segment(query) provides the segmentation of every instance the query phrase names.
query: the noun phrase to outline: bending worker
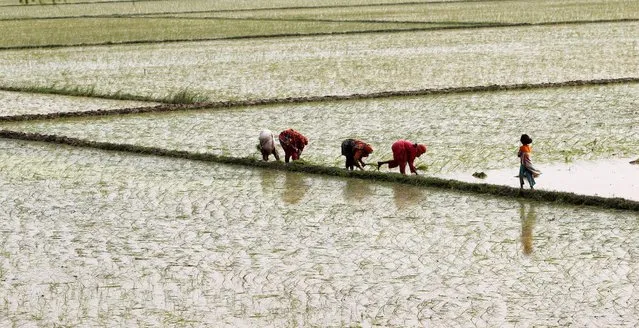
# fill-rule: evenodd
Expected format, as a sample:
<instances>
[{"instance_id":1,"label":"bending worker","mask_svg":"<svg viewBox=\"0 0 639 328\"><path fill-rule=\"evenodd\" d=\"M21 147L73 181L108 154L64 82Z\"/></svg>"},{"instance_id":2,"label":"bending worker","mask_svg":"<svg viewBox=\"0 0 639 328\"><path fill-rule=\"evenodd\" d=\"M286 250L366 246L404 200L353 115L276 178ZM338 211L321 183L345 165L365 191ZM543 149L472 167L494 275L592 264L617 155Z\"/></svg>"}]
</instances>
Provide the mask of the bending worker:
<instances>
[{"instance_id":1,"label":"bending worker","mask_svg":"<svg viewBox=\"0 0 639 328\"><path fill-rule=\"evenodd\" d=\"M378 170L383 164L388 164L390 169L399 166L401 174L406 174L405 169L407 163L411 172L417 174L414 164L415 158L419 157L428 150L426 144L419 144L406 140L401 139L392 144L393 160L383 161L378 162Z\"/></svg>"},{"instance_id":2,"label":"bending worker","mask_svg":"<svg viewBox=\"0 0 639 328\"><path fill-rule=\"evenodd\" d=\"M346 169L350 170L354 170L354 166L356 166L361 170L363 170L363 167L367 165L367 164L363 162L363 158L369 156L373 151L372 147L368 144L360 140L352 139L347 139L343 141L341 147L341 151L342 155L346 157L345 165Z\"/></svg>"},{"instance_id":3,"label":"bending worker","mask_svg":"<svg viewBox=\"0 0 639 328\"><path fill-rule=\"evenodd\" d=\"M279 162L279 155L275 145L273 133L269 130L265 129L260 131L259 138L260 146L259 144L259 149L263 157L263 161L268 161L269 155L274 155L275 159Z\"/></svg>"},{"instance_id":4,"label":"bending worker","mask_svg":"<svg viewBox=\"0 0 639 328\"><path fill-rule=\"evenodd\" d=\"M282 147L285 153L285 162L289 164L289 159L295 160L299 159L304 148L308 143L308 139L300 133L292 129L288 129L283 131L279 135L279 140Z\"/></svg>"}]
</instances>

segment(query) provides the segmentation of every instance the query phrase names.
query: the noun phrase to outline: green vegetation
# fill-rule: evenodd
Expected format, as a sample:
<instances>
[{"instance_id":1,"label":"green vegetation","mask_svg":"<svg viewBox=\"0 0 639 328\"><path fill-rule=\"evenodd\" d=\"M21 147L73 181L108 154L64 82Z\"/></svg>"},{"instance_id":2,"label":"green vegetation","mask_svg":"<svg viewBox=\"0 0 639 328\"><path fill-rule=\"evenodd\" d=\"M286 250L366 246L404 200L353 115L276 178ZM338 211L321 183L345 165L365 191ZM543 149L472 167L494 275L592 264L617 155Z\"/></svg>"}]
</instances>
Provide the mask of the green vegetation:
<instances>
[{"instance_id":1,"label":"green vegetation","mask_svg":"<svg viewBox=\"0 0 639 328\"><path fill-rule=\"evenodd\" d=\"M451 28L474 28L479 27L626 21L639 20L639 2L622 0L608 1L601 0L585 3L574 0L499 1L403 2L352 1L348 2L328 1L308 3L297 0L276 1L250 8L243 3L235 4L225 1L188 1L180 2L168 1L130 1L98 3L65 4L61 2L52 11L53 6L29 5L5 7L0 14L0 28L4 36L0 42L0 49L161 42L190 41L256 37L314 35Z\"/></svg>"},{"instance_id":2,"label":"green vegetation","mask_svg":"<svg viewBox=\"0 0 639 328\"><path fill-rule=\"evenodd\" d=\"M348 21L423 23L435 23L453 26L459 25L478 26L489 24L537 24L567 22L582 22L608 20L639 19L639 3L622 0L606 1L602 0L585 2L577 0L535 0L533 1L457 1L430 3L408 1L404 2L355 6L311 7L307 8L299 7L275 10L252 10L204 13L182 14L181 17L204 17L211 15L242 18L296 20L313 20L319 17L323 20Z\"/></svg>"},{"instance_id":3,"label":"green vegetation","mask_svg":"<svg viewBox=\"0 0 639 328\"><path fill-rule=\"evenodd\" d=\"M635 1L619 0L597 0L593 1L569 0L470 1L406 1L384 0L317 0L312 2L297 0L275 0L262 2L225 0L214 1L202 0L178 1L139 0L125 1L84 0L66 0L67 6L59 0L56 10L52 10L46 6L17 6L17 0L1 0L0 5L14 4L0 12L0 18L58 17L127 14L132 15L163 14L198 16L223 15L227 17L295 19L303 18L318 19L358 20L381 21L387 20L402 21L455 22L497 22L526 23L585 20L603 20L637 18L638 5Z\"/></svg>"},{"instance_id":4,"label":"green vegetation","mask_svg":"<svg viewBox=\"0 0 639 328\"><path fill-rule=\"evenodd\" d=\"M312 34L329 34L376 30L390 31L409 28L402 24L390 23L376 24L372 23L344 22L283 22L264 20L253 21L229 19L219 19L199 20L174 18L132 18L127 16L119 18L108 17L96 18L72 18L28 20L10 20L0 21L0 28L4 36L0 42L0 49L14 49L36 47L45 47L122 44L133 43L195 41L238 38L280 36L296 36ZM419 28L429 24L418 24Z\"/></svg>"},{"instance_id":5,"label":"green vegetation","mask_svg":"<svg viewBox=\"0 0 639 328\"><path fill-rule=\"evenodd\" d=\"M185 88L173 93L166 97L162 99L158 100L158 102L173 104L193 104L202 103L210 100L205 96L192 91L186 88Z\"/></svg>"}]
</instances>

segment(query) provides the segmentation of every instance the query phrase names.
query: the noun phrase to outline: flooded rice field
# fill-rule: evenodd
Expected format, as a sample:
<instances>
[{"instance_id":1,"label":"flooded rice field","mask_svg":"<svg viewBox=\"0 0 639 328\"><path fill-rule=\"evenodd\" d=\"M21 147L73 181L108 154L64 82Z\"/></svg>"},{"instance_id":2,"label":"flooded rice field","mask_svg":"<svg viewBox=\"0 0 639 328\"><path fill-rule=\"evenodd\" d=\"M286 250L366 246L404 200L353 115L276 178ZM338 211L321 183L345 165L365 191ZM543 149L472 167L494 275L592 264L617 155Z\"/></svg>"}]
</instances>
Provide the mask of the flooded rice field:
<instances>
[{"instance_id":1,"label":"flooded rice field","mask_svg":"<svg viewBox=\"0 0 639 328\"><path fill-rule=\"evenodd\" d=\"M31 46L56 46L67 45L71 46L113 43L160 43L166 40L205 40L229 38L244 38L257 35L262 36L301 34L314 34L349 33L355 31L407 29L404 23L331 22L321 21L297 21L293 24L283 24L279 21L267 20L252 21L233 19L199 19L166 17L162 14L161 17L130 18L116 17L97 17L101 28L96 28L96 18L92 17L28 20L17 21L13 20L4 21L0 20L0 29L7 30L7 36L0 41L0 48L21 48L25 43ZM414 23L414 27L427 27L435 25L426 23ZM20 33L25 30L36 30L40 33Z\"/></svg>"},{"instance_id":2,"label":"flooded rice field","mask_svg":"<svg viewBox=\"0 0 639 328\"><path fill-rule=\"evenodd\" d=\"M485 196L369 180L339 178L0 138L0 327L115 326L138 327L527 327L531 326L626 327L639 323L639 213ZM536 188L639 200L639 166L627 163L639 157L639 84L631 82L639 71L637 4L626 1L439 1L428 5L390 0L383 5L373 0L320 0L310 4L301 0L247 1L98 1L50 6L20 6L0 0L0 23L11 28L0 51L0 87L45 92L93 91L97 95L163 99L178 94L216 101L378 93L417 90L618 79L628 83L581 87L552 87L513 91L451 93L410 97L294 103L127 115L0 122L0 129L56 135L89 140L258 159L258 131L296 128L311 140L301 159L315 165L342 167L341 140L351 137L361 138L375 147L370 163L391 158L390 145L400 137L427 144L430 150L415 163L423 174L475 182L518 186L516 152L522 132L533 136L533 161L543 171ZM150 103L6 92L0 92L0 116L90 111L157 105ZM76 44L198 38L218 41L89 46ZM269 34L344 32L348 34L276 37ZM396 29L433 27L438 24L456 29L402 32ZM533 26L476 28L495 23L541 24ZM55 43L75 46L25 49ZM487 179L472 178L472 172L487 172ZM249 34L253 39L220 40Z\"/></svg>"},{"instance_id":3,"label":"flooded rice field","mask_svg":"<svg viewBox=\"0 0 639 328\"><path fill-rule=\"evenodd\" d=\"M371 163L391 157L391 143L400 138L426 143L430 150L417 161L428 175L461 171L480 171L510 167L516 170L519 166L517 154L521 132L533 136L533 157L536 164L567 163L579 160L632 157L638 155L639 141L636 136L636 128L639 124L639 84L442 95L431 96L264 106L97 118L85 118L0 124L3 129L61 135L89 140L202 152L239 157L261 157L256 149L258 132L265 127L277 133L292 127L309 137L309 144L302 155L303 160L325 165L344 166L339 148L342 140L349 137L357 137L370 143L376 151L368 158Z\"/></svg>"},{"instance_id":4,"label":"flooded rice field","mask_svg":"<svg viewBox=\"0 0 639 328\"><path fill-rule=\"evenodd\" d=\"M127 101L68 96L45 94L37 94L29 93L0 91L0 102L2 105L0 112L0 116L9 116L31 114L46 114L64 112L78 112L124 108L159 105L157 103L149 102Z\"/></svg>"},{"instance_id":5,"label":"flooded rice field","mask_svg":"<svg viewBox=\"0 0 639 328\"><path fill-rule=\"evenodd\" d=\"M190 43L16 50L0 52L0 84L14 87L62 85L89 87L102 94L121 93L160 98L183 89L202 94L213 100L237 100L297 96L340 95L375 92L500 84L537 83L629 77L634 77L639 69L639 47L635 35L639 22L614 23L456 30L378 34L325 36L201 42Z\"/></svg>"},{"instance_id":6,"label":"flooded rice field","mask_svg":"<svg viewBox=\"0 0 639 328\"><path fill-rule=\"evenodd\" d=\"M138 1L134 2L118 0L65 0L64 5L56 6L54 10L47 6L16 6L16 0L0 0L0 6L6 6L0 13L0 18L58 17L77 16L98 16L121 14L175 13L197 11L217 11L240 10L267 8L276 8L296 6L308 6L309 4L303 0L271 0L267 1L235 0L218 0L214 1L204 0L191 0L187 2L171 0ZM356 5L379 3L375 0L313 0L313 6L333 6ZM389 4L403 2L403 0L385 0ZM54 0L39 0L39 2L51 4ZM58 0L57 4L62 3Z\"/></svg>"},{"instance_id":7,"label":"flooded rice field","mask_svg":"<svg viewBox=\"0 0 639 328\"><path fill-rule=\"evenodd\" d=\"M637 307L639 218L636 213L525 202L346 179L334 179L205 163L14 141L0 140L0 210L5 218L0 234L0 326L374 326L553 326L563 325L619 327L632 325L639 320Z\"/></svg>"},{"instance_id":8,"label":"flooded rice field","mask_svg":"<svg viewBox=\"0 0 639 328\"><path fill-rule=\"evenodd\" d=\"M348 6L343 6L312 8L293 8L277 10L240 11L180 14L180 16L193 17L211 16L261 19L318 19L348 21L365 19L380 22L390 21L407 23L422 22L438 22L444 26L452 26L460 24L497 23L530 23L572 21L584 21L622 19L636 19L639 15L639 3L622 0L596 1L564 0L560 1L552 0L534 1L451 1L446 4L439 2L428 4L424 2L410 2L382 5L360 6L356 7Z\"/></svg>"}]
</instances>

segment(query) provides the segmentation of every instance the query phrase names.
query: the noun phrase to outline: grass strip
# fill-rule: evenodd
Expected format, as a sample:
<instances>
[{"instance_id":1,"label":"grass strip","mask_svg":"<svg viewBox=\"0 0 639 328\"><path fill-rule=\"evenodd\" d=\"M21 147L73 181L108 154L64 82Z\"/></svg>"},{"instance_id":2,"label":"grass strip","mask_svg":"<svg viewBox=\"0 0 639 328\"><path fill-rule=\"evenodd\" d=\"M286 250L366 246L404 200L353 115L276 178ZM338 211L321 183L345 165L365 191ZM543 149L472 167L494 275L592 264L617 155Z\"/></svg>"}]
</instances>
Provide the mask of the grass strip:
<instances>
[{"instance_id":1,"label":"grass strip","mask_svg":"<svg viewBox=\"0 0 639 328\"><path fill-rule=\"evenodd\" d=\"M407 176L396 173L385 173L377 171L348 171L342 168L323 166L305 162L294 162L287 164L280 162L266 162L246 157L234 157L142 146L103 142L99 142L63 136L0 130L0 138L61 144L70 146L132 153L210 162L292 172L298 172L318 175L406 184L421 187L426 187L511 198L523 198L531 200L583 206L590 206L631 211L639 211L639 202L620 198L609 198L554 191L520 189L507 186L474 183L424 176Z\"/></svg>"},{"instance_id":2,"label":"grass strip","mask_svg":"<svg viewBox=\"0 0 639 328\"><path fill-rule=\"evenodd\" d=\"M619 84L639 83L639 77L624 78L587 80L579 80L533 84L494 85L411 90L407 91L389 91L370 93L362 93L347 95L335 95L300 97L274 98L234 101L226 101L214 102L204 101L205 97L187 90L183 90L161 99L145 97L130 96L136 99L126 99L119 93L112 98L107 95L95 94L97 95L85 94L81 96L125 100L140 100L164 103L163 105L102 110L66 112L62 112L42 114L28 114L5 116L0 116L0 122L8 122L57 119L66 118L134 114L206 109L219 109L239 107L326 102L373 99L397 97L410 97L432 95L506 91L589 86ZM50 93L75 96L76 94L65 93L67 89L60 89L29 87L25 88L15 87L0 87L0 91Z\"/></svg>"}]
</instances>

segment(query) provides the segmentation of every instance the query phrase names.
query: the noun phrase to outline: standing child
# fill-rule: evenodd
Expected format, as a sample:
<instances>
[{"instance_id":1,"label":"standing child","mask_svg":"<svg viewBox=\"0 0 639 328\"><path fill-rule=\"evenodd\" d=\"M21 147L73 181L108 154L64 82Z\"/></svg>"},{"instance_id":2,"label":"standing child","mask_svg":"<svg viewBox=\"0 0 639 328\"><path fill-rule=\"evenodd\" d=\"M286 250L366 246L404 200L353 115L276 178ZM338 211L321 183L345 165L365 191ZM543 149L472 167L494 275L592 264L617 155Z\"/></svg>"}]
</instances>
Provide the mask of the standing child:
<instances>
[{"instance_id":1,"label":"standing child","mask_svg":"<svg viewBox=\"0 0 639 328\"><path fill-rule=\"evenodd\" d=\"M534 167L532 163L531 156L531 152L532 150L530 145L533 141L527 134L523 134L520 139L521 144L523 145L519 148L518 155L520 159L520 170L518 175L520 182L520 188L523 188L524 184L524 177L526 178L529 184L531 189L534 189L535 182L534 178L539 176L542 173Z\"/></svg>"}]
</instances>

